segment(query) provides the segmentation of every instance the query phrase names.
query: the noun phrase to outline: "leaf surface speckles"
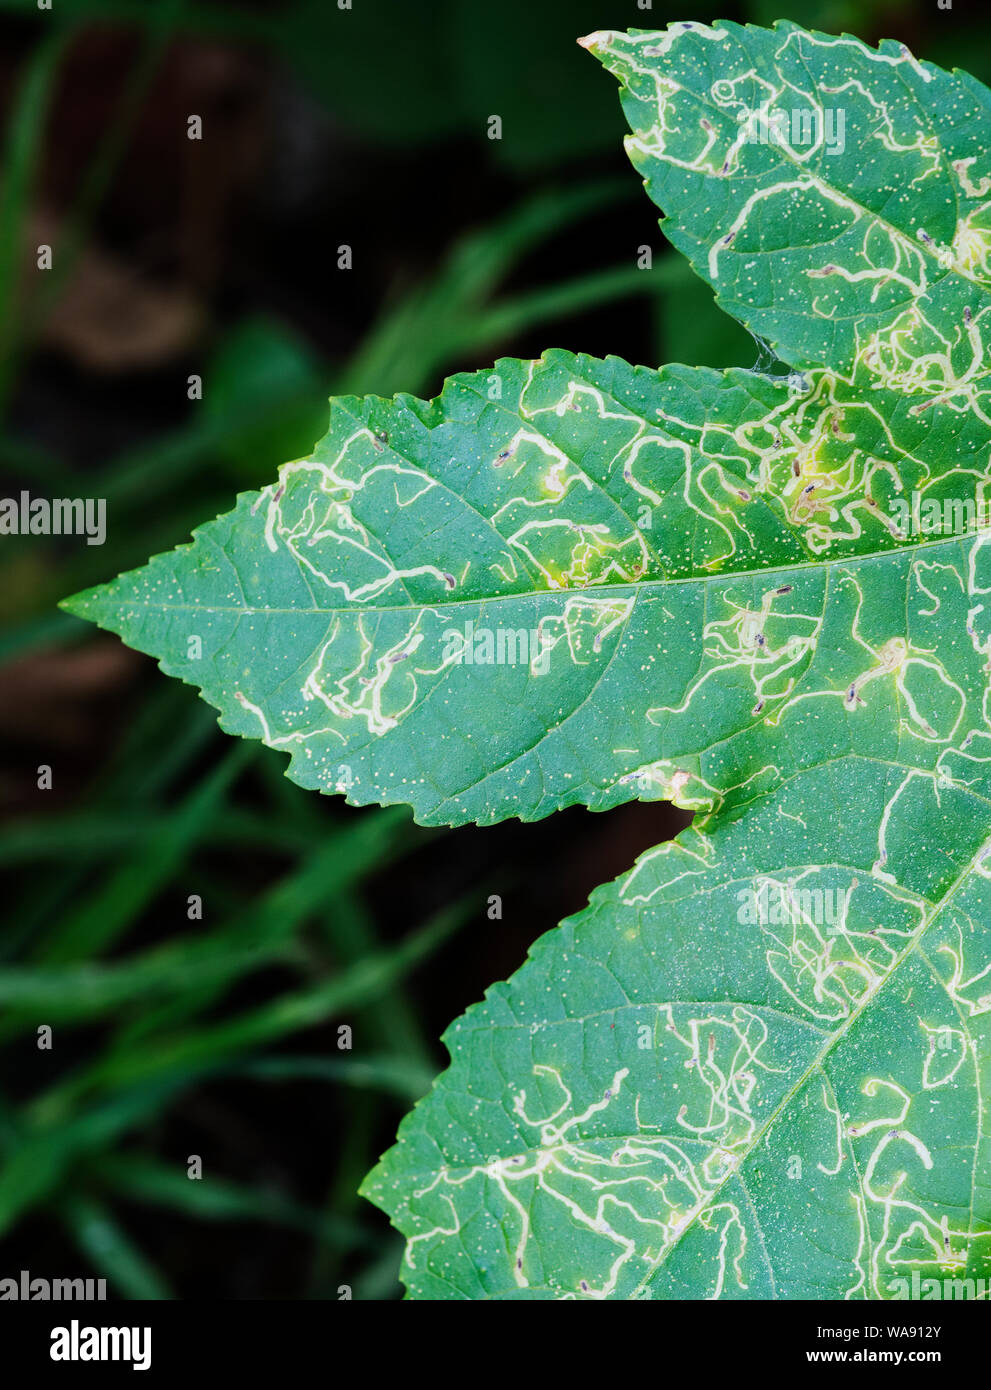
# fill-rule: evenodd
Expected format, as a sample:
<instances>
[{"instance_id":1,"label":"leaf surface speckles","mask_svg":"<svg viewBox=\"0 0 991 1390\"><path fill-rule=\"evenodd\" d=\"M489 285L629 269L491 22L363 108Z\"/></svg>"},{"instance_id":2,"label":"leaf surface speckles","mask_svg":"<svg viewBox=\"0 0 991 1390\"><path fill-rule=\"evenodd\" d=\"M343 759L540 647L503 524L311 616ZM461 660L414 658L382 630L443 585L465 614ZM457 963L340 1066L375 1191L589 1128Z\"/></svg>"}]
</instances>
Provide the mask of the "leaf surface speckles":
<instances>
[{"instance_id":1,"label":"leaf surface speckles","mask_svg":"<svg viewBox=\"0 0 991 1390\"><path fill-rule=\"evenodd\" d=\"M881 384L912 397L918 412L940 400L991 423L988 374L991 327L991 167L987 134L991 123L991 92L971 77L920 62L901 44L886 40L875 51L857 39L812 33L784 20L771 30L729 23L672 25L664 33L603 31L583 41L620 80L631 134L625 145L653 200L663 209L665 234L717 291L721 306L771 342L782 359L797 367L828 366L848 378Z\"/></svg>"},{"instance_id":2,"label":"leaf surface speckles","mask_svg":"<svg viewBox=\"0 0 991 1390\"><path fill-rule=\"evenodd\" d=\"M991 1146L983 1126L991 1061L991 885L981 838L990 825L987 801L866 759L851 759L801 775L711 836L690 833L645 855L628 875L595 893L589 908L543 938L509 984L493 987L445 1036L454 1063L400 1129L400 1139L364 1185L409 1239L402 1273L414 1297L892 1299L911 1279L991 1277ZM933 822L942 826L941 849L925 843ZM756 923L746 906L762 901L770 907Z\"/></svg>"}]
</instances>

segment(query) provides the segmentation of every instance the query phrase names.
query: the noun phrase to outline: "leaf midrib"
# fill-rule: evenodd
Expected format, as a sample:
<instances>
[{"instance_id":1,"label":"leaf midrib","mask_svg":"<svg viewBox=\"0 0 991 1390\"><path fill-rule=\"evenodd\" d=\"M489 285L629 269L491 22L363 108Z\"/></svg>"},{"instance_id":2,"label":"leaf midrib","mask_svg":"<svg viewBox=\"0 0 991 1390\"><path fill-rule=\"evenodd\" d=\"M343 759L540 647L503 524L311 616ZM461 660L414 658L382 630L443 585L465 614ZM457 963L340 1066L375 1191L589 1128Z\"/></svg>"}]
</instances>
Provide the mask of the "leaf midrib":
<instances>
[{"instance_id":1,"label":"leaf midrib","mask_svg":"<svg viewBox=\"0 0 991 1390\"><path fill-rule=\"evenodd\" d=\"M637 1285L631 1297L649 1284L690 1229L694 1229L699 1215L710 1207L726 1184L742 1170L747 1160L773 1125L811 1078L815 1072L822 1069L825 1060L861 1016L888 987L907 958L917 951L938 918L975 869L974 860L968 862L940 899L931 917L922 924L896 958L887 974L877 988L867 993L859 1006L855 1008L772 1111L728 1174L716 1187L707 1193L705 1201ZM921 950L920 955L930 970L933 965ZM946 992L945 982L940 982Z\"/></svg>"},{"instance_id":2,"label":"leaf midrib","mask_svg":"<svg viewBox=\"0 0 991 1390\"><path fill-rule=\"evenodd\" d=\"M85 604L105 604L114 609L143 609L160 611L234 613L249 615L306 615L324 614L330 617L352 614L366 615L454 608L522 600L565 598L586 595L601 597L636 594L654 589L661 591L672 587L757 578L767 575L796 573L811 570L822 572L841 566L857 565L879 559L963 546L991 533L991 527L961 536L954 536L829 559L824 558L749 569L719 571L711 574L676 577L656 577L623 584L593 584L571 588L528 590L518 592L436 600L394 605L346 605L341 607L261 606L257 607L207 603L175 603L133 598L123 599L107 592L108 584L88 592L102 597L89 599L86 593L63 601L61 606L74 613Z\"/></svg>"},{"instance_id":3,"label":"leaf midrib","mask_svg":"<svg viewBox=\"0 0 991 1390\"><path fill-rule=\"evenodd\" d=\"M904 963L913 953L917 953L945 993L947 988L922 946L933 926L975 869L974 860L970 860L938 899L921 899L933 908L895 959L880 985L866 995L861 1002L832 1033L796 1014L781 1010L768 1003L740 999L702 1000L680 998L662 1002L676 1006L725 1007L729 1004L751 1009L756 1013L771 1012L786 1017L789 1022L825 1037L827 1041L771 1112L732 1168L717 1186L707 1191L705 1199L693 1216L638 1283L629 1297L633 1298L650 1283L688 1232L696 1229L699 1216L711 1207L724 1187L735 1179L742 1183L745 1163L768 1131L818 1071L829 1081L823 1063L860 1017L890 985ZM626 1135L589 1136L582 1142L593 1145L598 1142L614 1144L617 1138L638 1138L642 1132L638 1130ZM451 1172L469 1168L474 1165L443 1165L440 1171ZM437 1169L426 1169L413 1176L437 1177ZM509 1156L534 1152L536 1146L524 1146ZM678 1134L679 1141L696 1142L705 1146L704 1141ZM622 1007L643 1008L643 1001L631 1001ZM613 1015L619 1010L614 1007L600 1012ZM973 1208L974 1186L972 1172L971 1213ZM582 1015L583 1023L596 1015ZM857 1164L850 1145L851 1161ZM401 1131L399 1141L404 1143Z\"/></svg>"}]
</instances>

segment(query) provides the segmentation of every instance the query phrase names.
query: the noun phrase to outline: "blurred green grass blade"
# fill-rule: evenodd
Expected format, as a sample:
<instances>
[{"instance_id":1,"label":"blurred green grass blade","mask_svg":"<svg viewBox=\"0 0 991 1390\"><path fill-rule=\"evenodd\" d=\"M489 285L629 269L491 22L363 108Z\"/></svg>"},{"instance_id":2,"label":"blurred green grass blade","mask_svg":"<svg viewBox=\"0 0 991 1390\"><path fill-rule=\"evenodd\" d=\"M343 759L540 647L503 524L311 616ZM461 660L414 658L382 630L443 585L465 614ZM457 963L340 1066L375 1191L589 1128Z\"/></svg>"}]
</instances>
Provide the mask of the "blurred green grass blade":
<instances>
[{"instance_id":1,"label":"blurred green grass blade","mask_svg":"<svg viewBox=\"0 0 991 1390\"><path fill-rule=\"evenodd\" d=\"M74 959L95 956L115 942L129 927L142 910L172 878L201 839L205 827L216 814L230 786L252 756L242 743L227 753L218 767L197 786L168 820L162 834L135 859L120 866L107 885L57 928L44 943L38 957L53 966Z\"/></svg>"},{"instance_id":2,"label":"blurred green grass blade","mask_svg":"<svg viewBox=\"0 0 991 1390\"><path fill-rule=\"evenodd\" d=\"M214 712L197 700L190 700L189 692L176 687L152 693L107 762L88 796L94 810L105 804L118 807L129 802L148 802L160 798L212 738L220 745ZM37 938L44 948L52 923L79 914L78 902L87 902L88 866L66 861L62 874L49 876L21 897L3 938L2 956L7 959L21 949L25 942ZM148 759L148 747L158 749L155 759ZM230 751L230 744L223 744L225 753Z\"/></svg>"},{"instance_id":3,"label":"blurred green grass blade","mask_svg":"<svg viewBox=\"0 0 991 1390\"><path fill-rule=\"evenodd\" d=\"M323 1203L325 1211L349 1215L357 1209L361 1200L357 1192L363 1177L362 1169L367 1165L370 1155L374 1163L375 1136L377 1112L374 1094L364 1091L353 1097L348 1110L348 1123L336 1148L334 1172ZM329 1280L333 1282L343 1279L345 1267L341 1252L322 1245L315 1252L310 1272L310 1289Z\"/></svg>"},{"instance_id":4,"label":"blurred green grass blade","mask_svg":"<svg viewBox=\"0 0 991 1390\"><path fill-rule=\"evenodd\" d=\"M94 1064L87 1077L88 1084L116 1086L170 1073L178 1069L221 1067L230 1056L269 1043L354 1010L381 996L399 979L434 952L467 918L466 904L458 902L397 944L357 963L335 977L282 996L255 1009L198 1030L185 1030L174 1035L154 1038L105 1055Z\"/></svg>"},{"instance_id":5,"label":"blurred green grass blade","mask_svg":"<svg viewBox=\"0 0 991 1390\"><path fill-rule=\"evenodd\" d=\"M67 860L62 863L60 872L43 875L40 882L32 882L26 891L21 893L6 915L3 932L0 936L0 959L14 959L32 942L49 930L52 922L60 919L63 914L74 909L80 898L86 892L90 871L85 862L73 863ZM4 1020L0 1019L0 1034L2 1034Z\"/></svg>"},{"instance_id":6,"label":"blurred green grass blade","mask_svg":"<svg viewBox=\"0 0 991 1390\"><path fill-rule=\"evenodd\" d=\"M60 1213L80 1250L123 1298L141 1300L166 1300L174 1297L167 1281L134 1244L106 1206L90 1197L73 1193L60 1202Z\"/></svg>"},{"instance_id":7,"label":"blurred green grass blade","mask_svg":"<svg viewBox=\"0 0 991 1390\"><path fill-rule=\"evenodd\" d=\"M0 1153L6 1151L15 1143L20 1133L14 1108L6 1096L0 1092Z\"/></svg>"},{"instance_id":8,"label":"blurred green grass blade","mask_svg":"<svg viewBox=\"0 0 991 1390\"><path fill-rule=\"evenodd\" d=\"M215 933L201 946L177 942L171 947L180 968L189 964L191 950L211 955L227 946L233 961L250 949L258 951L257 962L292 949L287 943L299 926L329 900L343 895L371 870L383 871L403 852L414 836L411 819L403 808L390 808L342 825L296 869L276 883L248 913ZM144 1011L116 1035L113 1047L127 1051L143 1038L201 1013L214 1002L227 979L210 980L204 970L192 976L196 984L165 1005Z\"/></svg>"},{"instance_id":9,"label":"blurred green grass blade","mask_svg":"<svg viewBox=\"0 0 991 1390\"><path fill-rule=\"evenodd\" d=\"M474 904L461 903L441 914L397 946L355 966L333 980L285 997L228 1021L201 1030L153 1040L144 1048L100 1057L85 1073L55 1086L32 1102L22 1117L22 1136L0 1169L0 1234L27 1210L46 1200L80 1156L104 1149L135 1125L161 1110L179 1092L210 1073L223 1069L230 1056L367 1003L431 954L461 924ZM73 1114L78 1091L97 1085L116 1087L108 1098Z\"/></svg>"},{"instance_id":10,"label":"blurred green grass blade","mask_svg":"<svg viewBox=\"0 0 991 1390\"><path fill-rule=\"evenodd\" d=\"M86 861L132 852L134 847L151 841L164 832L168 818L146 810L118 813L91 810L57 817L41 817L14 821L5 826L0 841L0 868L26 863L75 860ZM295 855L314 844L310 829L259 813L231 807L219 813L205 829L200 845ZM315 823L327 834L327 822L318 816Z\"/></svg>"},{"instance_id":11,"label":"blurred green grass blade","mask_svg":"<svg viewBox=\"0 0 991 1390\"><path fill-rule=\"evenodd\" d=\"M369 1031L383 1047L397 1046L425 1069L431 1065L431 1051L420 1029L416 1015L399 987L391 989L381 1000L377 1000L368 1010ZM351 894L339 898L322 920L328 935L345 961L356 962L376 951L379 945L370 915L356 896Z\"/></svg>"},{"instance_id":12,"label":"blurred green grass blade","mask_svg":"<svg viewBox=\"0 0 991 1390\"><path fill-rule=\"evenodd\" d=\"M335 380L335 394L370 393L389 395L398 390L417 392L427 389L437 372L458 353L482 351L489 339L474 326L481 322L485 301L525 254L574 223L630 195L622 180L600 180L562 190L550 190L522 204L495 222L454 244L435 279L409 293L404 299L386 307L359 350Z\"/></svg>"},{"instance_id":13,"label":"blurred green grass blade","mask_svg":"<svg viewBox=\"0 0 991 1390\"><path fill-rule=\"evenodd\" d=\"M92 960L60 966L52 960L41 967L10 967L0 970L0 1003L7 1011L0 1029L0 1036L43 1016L47 1023L83 1020L126 1005L145 1003L148 997L173 992L181 1008L192 981L208 1000L231 981L277 959L291 960L298 949L292 934L330 898L342 894L347 885L400 850L394 828L409 817L400 809L397 814L362 817L356 825L347 827L275 885L249 913L209 934L180 937L131 957L105 964ZM136 1026L127 1034L127 1046L160 1021L143 1011ZM211 778L213 791L219 782Z\"/></svg>"},{"instance_id":14,"label":"blurred green grass blade","mask_svg":"<svg viewBox=\"0 0 991 1390\"><path fill-rule=\"evenodd\" d=\"M292 951L291 942L263 948L215 950L209 942L187 944L188 960L184 961L172 947L150 952L138 959L117 964L84 963L61 968L50 966L36 969L15 967L0 970L0 1006L10 1012L4 1020L4 1032L12 1031L16 1020L9 1015L18 1010L26 1023L29 1015L41 1016L49 1025L83 1021L129 1004L139 1005L148 997L170 991L180 995L188 988L190 973L196 971L204 985L212 981L227 982Z\"/></svg>"},{"instance_id":15,"label":"blurred green grass blade","mask_svg":"<svg viewBox=\"0 0 991 1390\"><path fill-rule=\"evenodd\" d=\"M27 892L17 898L0 941L0 959L13 960L26 943L85 898L92 866L107 857L135 853L164 832L167 818L140 811L118 816L95 811L48 821L42 819L13 823L0 838L0 869L56 861L62 867L59 874L47 875L40 884L32 881ZM309 848L313 841L291 825L230 807L211 820L198 847L232 848L240 853L256 851L296 856ZM203 896L210 898L214 913L230 911L230 892L226 887L214 889L202 874L196 879ZM9 1031L9 1021L0 1021L0 1037Z\"/></svg>"},{"instance_id":16,"label":"blurred green grass blade","mask_svg":"<svg viewBox=\"0 0 991 1390\"><path fill-rule=\"evenodd\" d=\"M144 442L138 447L116 457L99 473L94 476L93 493L107 498L108 512L129 506L135 508L162 494L175 498L177 485L202 468L204 459L222 448L226 438L226 423L209 417L205 412L194 411L186 425L162 438Z\"/></svg>"},{"instance_id":17,"label":"blurred green grass blade","mask_svg":"<svg viewBox=\"0 0 991 1390\"><path fill-rule=\"evenodd\" d=\"M492 223L469 235L456 245L449 258L445 274L438 283L437 293L461 305L479 301L488 296L523 257L566 228L607 207L634 198L625 178L610 178L570 184L540 192Z\"/></svg>"},{"instance_id":18,"label":"blurred green grass blade","mask_svg":"<svg viewBox=\"0 0 991 1390\"><path fill-rule=\"evenodd\" d=\"M259 1081L277 1082L315 1080L341 1084L358 1089L373 1089L396 1097L405 1102L414 1102L428 1091L436 1074L436 1065L424 1065L402 1054L391 1055L379 1054L349 1058L290 1056L276 1056L251 1059L229 1066L224 1073Z\"/></svg>"},{"instance_id":19,"label":"blurred green grass blade","mask_svg":"<svg viewBox=\"0 0 991 1390\"><path fill-rule=\"evenodd\" d=\"M508 340L534 327L636 294L657 294L694 276L691 269L683 258L665 257L652 270L641 270L633 266L619 266L506 299L481 314L472 329L473 336L484 341L498 342Z\"/></svg>"},{"instance_id":20,"label":"blurred green grass blade","mask_svg":"<svg viewBox=\"0 0 991 1390\"><path fill-rule=\"evenodd\" d=\"M78 632L78 622L60 611L43 613L39 616L12 625L0 633L0 662L6 663L26 652L41 647L66 645Z\"/></svg>"},{"instance_id":21,"label":"blurred green grass blade","mask_svg":"<svg viewBox=\"0 0 991 1390\"><path fill-rule=\"evenodd\" d=\"M34 1026L40 1011L50 1023L79 1021L118 1007L141 1006L136 1018L119 1034L114 1045L126 1051L146 1035L205 1009L229 983L276 959L292 959L294 931L329 900L338 897L373 868L385 868L407 846L412 834L410 817L402 807L358 816L335 832L332 839L275 884L248 913L205 935L184 936L135 956L108 965L93 961L57 968L10 967L0 971L0 999L6 1006L0 1038ZM166 992L176 996L166 1006L148 1007L154 998Z\"/></svg>"},{"instance_id":22,"label":"blurred green grass blade","mask_svg":"<svg viewBox=\"0 0 991 1390\"><path fill-rule=\"evenodd\" d=\"M288 779L285 774L285 764L283 758L264 758L257 761L256 768L258 778L271 802L273 814L268 817L270 823L277 826L289 823L300 836L307 835L314 841L320 841L327 833L327 825L319 802L306 791Z\"/></svg>"},{"instance_id":23,"label":"blurred green grass blade","mask_svg":"<svg viewBox=\"0 0 991 1390\"><path fill-rule=\"evenodd\" d=\"M20 1119L19 1137L4 1154L4 1161L0 1168L0 1236L27 1210L48 1198L60 1185L67 1172L80 1156L106 1148L131 1128L162 1110L176 1092L189 1083L185 1076L172 1076L155 1078L139 1086L116 1092L113 1096L82 1113L70 1115L62 1103L58 1088L45 1093L31 1102Z\"/></svg>"},{"instance_id":24,"label":"blurred green grass blade","mask_svg":"<svg viewBox=\"0 0 991 1390\"><path fill-rule=\"evenodd\" d=\"M0 419L4 415L17 353L20 316L16 302L18 282L26 248L24 237L31 209L35 179L41 166L41 145L56 75L69 37L69 30L61 26L49 30L38 44L19 87L14 107L8 119L8 134L0 171Z\"/></svg>"},{"instance_id":25,"label":"blurred green grass blade","mask_svg":"<svg viewBox=\"0 0 991 1390\"><path fill-rule=\"evenodd\" d=\"M395 1233L390 1233L390 1238L386 1248L372 1261L365 1265L353 1282L353 1298L362 1301L382 1301L401 1298L403 1293L399 1272L404 1248L401 1238Z\"/></svg>"},{"instance_id":26,"label":"blurred green grass blade","mask_svg":"<svg viewBox=\"0 0 991 1390\"><path fill-rule=\"evenodd\" d=\"M0 867L6 868L17 864L81 859L85 860L129 850L135 843L150 838L160 828L163 818L146 813L142 815L105 813L84 811L64 816L45 816L6 823L0 838Z\"/></svg>"},{"instance_id":27,"label":"blurred green grass blade","mask_svg":"<svg viewBox=\"0 0 991 1390\"><path fill-rule=\"evenodd\" d=\"M202 1179L189 1179L184 1167L173 1168L153 1158L128 1154L108 1156L99 1162L99 1176L108 1193L145 1204L165 1206L199 1220L219 1221L248 1220L275 1224L302 1231L323 1242L352 1249L376 1244L358 1223L334 1218L288 1199L279 1193L250 1187L204 1172Z\"/></svg>"},{"instance_id":28,"label":"blurred green grass blade","mask_svg":"<svg viewBox=\"0 0 991 1390\"><path fill-rule=\"evenodd\" d=\"M174 687L168 699L161 691L153 691L143 703L99 775L95 792L95 800L117 807L124 803L157 803L214 739L220 747L215 712L182 688ZM156 751L153 760L147 754L152 748Z\"/></svg>"},{"instance_id":29,"label":"blurred green grass blade","mask_svg":"<svg viewBox=\"0 0 991 1390\"><path fill-rule=\"evenodd\" d=\"M6 472L30 476L33 480L50 488L54 494L68 489L70 482L78 478L78 474L71 468L63 456L52 453L48 447L35 441L6 436L0 438L0 469Z\"/></svg>"}]
</instances>

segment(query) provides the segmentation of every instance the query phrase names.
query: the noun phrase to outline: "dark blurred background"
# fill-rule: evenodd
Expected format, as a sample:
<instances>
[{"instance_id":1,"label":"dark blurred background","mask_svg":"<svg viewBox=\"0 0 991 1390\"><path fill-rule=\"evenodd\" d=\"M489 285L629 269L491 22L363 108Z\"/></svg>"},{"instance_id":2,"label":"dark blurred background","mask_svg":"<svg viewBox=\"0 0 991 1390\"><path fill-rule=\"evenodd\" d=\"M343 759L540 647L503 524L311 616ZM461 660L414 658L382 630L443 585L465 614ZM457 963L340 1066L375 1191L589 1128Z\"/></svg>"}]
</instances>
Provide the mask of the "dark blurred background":
<instances>
[{"instance_id":1,"label":"dark blurred background","mask_svg":"<svg viewBox=\"0 0 991 1390\"><path fill-rule=\"evenodd\" d=\"M539 824L427 831L402 810L355 810L290 785L280 753L225 738L193 690L161 677L153 662L55 609L57 600L170 547L310 447L324 430L327 396L340 391L434 395L446 374L557 346L653 364L768 365L759 344L714 308L709 290L664 246L653 209L625 158L616 83L574 40L595 28L653 27L684 18L771 22L782 13L764 0L719 9L632 0L383 0L198 3L185 0L0 0L0 494L107 498L107 543L24 535L0 538L0 869L0 1276L105 1276L111 1298L314 1298L397 1298L398 1236L354 1190L447 1057L437 1038L452 1019L522 962L530 943L687 818L658 803L593 815L576 808ZM927 0L900 7L871 0L795 0L784 16L820 30L902 39L921 57L991 77L987 17ZM53 246L53 269L37 270L39 244ZM187 139L188 116L202 117L203 140ZM202 377L202 400L187 399L189 376ZM186 915L191 894L203 898L203 920ZM641 247L653 247L653 270L636 268ZM502 897L502 920L488 918L489 895ZM488 139L489 116L502 117L502 140ZM187 1177L189 1156L201 1156L203 1179ZM52 789L38 789L39 766L52 767ZM337 268L341 245L352 247L352 269Z\"/></svg>"}]
</instances>

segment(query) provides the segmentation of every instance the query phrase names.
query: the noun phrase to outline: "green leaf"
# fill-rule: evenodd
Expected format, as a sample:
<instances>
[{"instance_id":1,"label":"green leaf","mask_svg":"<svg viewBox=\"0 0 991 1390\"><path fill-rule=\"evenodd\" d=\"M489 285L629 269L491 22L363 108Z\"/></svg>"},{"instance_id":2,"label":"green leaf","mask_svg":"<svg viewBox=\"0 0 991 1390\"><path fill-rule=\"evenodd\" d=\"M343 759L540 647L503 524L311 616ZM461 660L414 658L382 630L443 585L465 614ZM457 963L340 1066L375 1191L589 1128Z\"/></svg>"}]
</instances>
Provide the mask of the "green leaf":
<instances>
[{"instance_id":1,"label":"green leaf","mask_svg":"<svg viewBox=\"0 0 991 1390\"><path fill-rule=\"evenodd\" d=\"M809 33L787 20L769 30L729 23L672 25L664 32L599 32L583 40L622 81L624 110L633 132L625 145L653 200L666 211L665 234L717 291L719 304L773 344L784 361L801 368L819 365L917 397L917 411L943 400L989 424L988 344L991 327L991 160L988 151L991 93L973 77L917 61L903 44L885 40L875 51L855 38Z\"/></svg>"},{"instance_id":2,"label":"green leaf","mask_svg":"<svg viewBox=\"0 0 991 1390\"><path fill-rule=\"evenodd\" d=\"M423 823L531 819L578 801L602 809L639 795L670 796L688 774L698 782L681 803L699 807L707 785L781 776L832 743L818 735L768 758L766 732L786 715L799 727L818 720L819 707L793 699L797 683L830 691L845 741L867 750L879 736L876 705L842 698L852 683L877 680L877 663L920 676L919 655L943 621L904 608L925 580L899 531L914 491L929 501L975 493L973 460L986 434L980 422L938 405L921 420L888 392L864 394L826 372L782 378L671 367L660 372L553 351L534 363L502 360L493 371L453 377L437 401L343 397L332 401L329 432L310 458L284 466L276 485L240 497L237 510L197 531L195 542L64 604L159 658L164 671L199 686L227 729L291 753L289 776L306 787L343 791L355 804L409 802ZM922 758L932 720L954 723L954 706L934 663L933 709L916 720ZM982 685L982 656L972 651L968 679ZM861 607L871 616L857 635L853 620Z\"/></svg>"},{"instance_id":3,"label":"green leaf","mask_svg":"<svg viewBox=\"0 0 991 1390\"><path fill-rule=\"evenodd\" d=\"M413 1296L433 1298L915 1298L910 1279L991 1277L991 1144L982 1123L991 1090L991 886L984 842L991 826L986 800L868 758L848 758L803 774L709 838L689 833L644 855L628 875L594 894L589 908L543 938L510 983L497 986L445 1035L454 1063L401 1127L400 1141L365 1182L365 1194L386 1209L409 1242L402 1273Z\"/></svg>"},{"instance_id":4,"label":"green leaf","mask_svg":"<svg viewBox=\"0 0 991 1390\"><path fill-rule=\"evenodd\" d=\"M631 147L668 214L668 232L746 325L767 336L792 369L788 377L672 366L657 371L555 351L449 380L437 400L339 397L323 442L178 550L66 604L154 656L219 709L223 728L288 752L294 780L357 802L407 802L425 823L540 816L576 802L602 809L633 797L670 799L698 813L691 831L658 848L535 948L527 965L448 1032L452 1063L364 1187L408 1239L404 1276L416 1297L895 1297L910 1278L978 1278L991 1275L991 1151L983 1120L991 1101L991 704L991 538L984 495L991 478L986 386L989 94L969 77L943 74L888 43L875 53L850 38L687 24L657 34L598 34L585 41L621 74L634 133ZM844 103L847 146L840 154L740 141L739 108L783 101L822 109Z\"/></svg>"}]
</instances>

